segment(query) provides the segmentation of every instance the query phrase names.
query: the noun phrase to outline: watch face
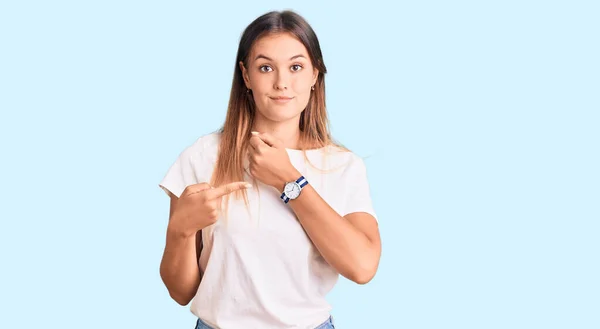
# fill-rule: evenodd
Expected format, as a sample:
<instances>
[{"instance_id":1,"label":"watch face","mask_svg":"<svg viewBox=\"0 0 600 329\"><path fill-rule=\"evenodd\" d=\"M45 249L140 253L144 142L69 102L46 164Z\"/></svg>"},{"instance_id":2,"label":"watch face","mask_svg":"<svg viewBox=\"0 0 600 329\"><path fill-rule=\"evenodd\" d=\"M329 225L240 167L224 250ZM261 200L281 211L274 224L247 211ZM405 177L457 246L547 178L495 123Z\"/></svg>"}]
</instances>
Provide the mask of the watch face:
<instances>
[{"instance_id":1,"label":"watch face","mask_svg":"<svg viewBox=\"0 0 600 329\"><path fill-rule=\"evenodd\" d=\"M299 184L295 182L291 182L291 183L286 184L284 191L286 195L289 199L294 199L298 197L300 193L301 188L300 188Z\"/></svg>"}]
</instances>

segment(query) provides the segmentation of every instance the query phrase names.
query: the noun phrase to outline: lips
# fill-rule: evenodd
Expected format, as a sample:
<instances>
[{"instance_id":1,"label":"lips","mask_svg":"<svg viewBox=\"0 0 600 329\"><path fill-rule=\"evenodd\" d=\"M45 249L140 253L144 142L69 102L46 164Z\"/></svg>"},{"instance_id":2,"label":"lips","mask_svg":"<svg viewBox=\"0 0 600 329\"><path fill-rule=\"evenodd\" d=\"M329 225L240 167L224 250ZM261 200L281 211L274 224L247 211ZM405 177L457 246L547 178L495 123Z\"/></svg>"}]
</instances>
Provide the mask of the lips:
<instances>
[{"instance_id":1,"label":"lips","mask_svg":"<svg viewBox=\"0 0 600 329\"><path fill-rule=\"evenodd\" d=\"M293 97L279 96L277 97L270 97L275 103L282 104L286 103L293 99Z\"/></svg>"}]
</instances>

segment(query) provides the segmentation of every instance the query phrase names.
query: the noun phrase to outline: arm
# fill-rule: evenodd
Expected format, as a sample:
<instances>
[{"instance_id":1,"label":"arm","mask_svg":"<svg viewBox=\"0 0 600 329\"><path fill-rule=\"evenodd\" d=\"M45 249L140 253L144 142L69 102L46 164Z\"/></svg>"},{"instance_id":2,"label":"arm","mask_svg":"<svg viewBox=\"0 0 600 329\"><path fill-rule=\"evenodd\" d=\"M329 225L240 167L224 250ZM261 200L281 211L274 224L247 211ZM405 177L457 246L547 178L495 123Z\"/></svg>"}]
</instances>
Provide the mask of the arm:
<instances>
[{"instance_id":1,"label":"arm","mask_svg":"<svg viewBox=\"0 0 600 329\"><path fill-rule=\"evenodd\" d=\"M345 277L357 283L362 284L369 282L375 275L379 263L381 252L381 244L377 222L372 215L362 212L354 212L342 217L308 184L304 188L299 197L288 203L298 218L305 231L325 260L341 274ZM252 132L253 136L250 138L249 159L250 174L260 181L275 188L280 191L286 182L294 181L302 175L291 163L285 147L281 141L266 133ZM368 186L357 185L355 192L367 192Z\"/></svg>"},{"instance_id":2,"label":"arm","mask_svg":"<svg viewBox=\"0 0 600 329\"><path fill-rule=\"evenodd\" d=\"M197 260L202 248L202 241L201 230L194 235L188 236L180 234L178 230L174 229L171 221L173 214L176 210L178 198L170 192L170 205L169 224L167 229L166 244L162 259L160 266L160 275L172 298L180 305L187 305L195 295L201 280L201 275Z\"/></svg>"},{"instance_id":3,"label":"arm","mask_svg":"<svg viewBox=\"0 0 600 329\"><path fill-rule=\"evenodd\" d=\"M253 186L245 182L233 182L214 188L207 183L198 183L186 186L179 198L168 192L171 200L166 246L160 268L161 277L173 299L182 305L187 305L195 296L202 278L198 262L199 255L202 248L202 240L201 235L202 229L215 223L219 217L219 206L223 196L244 188L249 188Z\"/></svg>"},{"instance_id":4,"label":"arm","mask_svg":"<svg viewBox=\"0 0 600 329\"><path fill-rule=\"evenodd\" d=\"M365 284L373 278L378 268L381 252L381 243L377 221L369 214L361 212L352 213L342 217L333 209L323 199L309 183L303 188L302 192L298 198L288 203L298 218L310 238L325 260L343 276L359 284ZM298 171L293 171L285 181L293 181L301 175Z\"/></svg>"}]
</instances>

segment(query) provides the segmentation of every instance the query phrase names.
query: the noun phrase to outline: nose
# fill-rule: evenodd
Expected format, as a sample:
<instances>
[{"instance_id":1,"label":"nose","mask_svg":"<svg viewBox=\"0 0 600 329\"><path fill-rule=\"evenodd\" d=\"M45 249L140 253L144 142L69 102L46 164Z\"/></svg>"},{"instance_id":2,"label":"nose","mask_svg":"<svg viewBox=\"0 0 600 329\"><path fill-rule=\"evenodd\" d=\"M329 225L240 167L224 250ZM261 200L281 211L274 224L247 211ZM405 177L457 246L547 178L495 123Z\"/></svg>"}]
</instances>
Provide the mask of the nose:
<instances>
[{"instance_id":1,"label":"nose","mask_svg":"<svg viewBox=\"0 0 600 329\"><path fill-rule=\"evenodd\" d=\"M276 74L276 78L274 84L274 89L279 90L287 90L289 83L289 74L283 70L281 70Z\"/></svg>"}]
</instances>

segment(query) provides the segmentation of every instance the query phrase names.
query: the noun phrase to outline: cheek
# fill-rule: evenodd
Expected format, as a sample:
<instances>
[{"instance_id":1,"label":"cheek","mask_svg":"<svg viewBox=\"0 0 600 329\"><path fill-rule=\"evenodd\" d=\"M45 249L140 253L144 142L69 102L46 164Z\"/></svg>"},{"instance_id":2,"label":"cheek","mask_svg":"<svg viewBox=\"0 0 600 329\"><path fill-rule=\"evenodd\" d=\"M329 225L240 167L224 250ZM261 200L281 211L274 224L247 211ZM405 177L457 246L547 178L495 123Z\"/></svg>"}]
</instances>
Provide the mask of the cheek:
<instances>
[{"instance_id":1,"label":"cheek","mask_svg":"<svg viewBox=\"0 0 600 329\"><path fill-rule=\"evenodd\" d=\"M249 75L249 79L253 89L254 90L258 92L262 92L264 93L271 85L272 87L272 82L271 82L268 74L253 73Z\"/></svg>"},{"instance_id":2,"label":"cheek","mask_svg":"<svg viewBox=\"0 0 600 329\"><path fill-rule=\"evenodd\" d=\"M303 94L308 93L311 91L311 87L312 77L308 74L298 77L294 82L294 91L299 94Z\"/></svg>"},{"instance_id":3,"label":"cheek","mask_svg":"<svg viewBox=\"0 0 600 329\"><path fill-rule=\"evenodd\" d=\"M302 76L304 84L310 87L312 84L313 76L312 72L309 72L309 70L305 70L307 71L304 71Z\"/></svg>"}]
</instances>

